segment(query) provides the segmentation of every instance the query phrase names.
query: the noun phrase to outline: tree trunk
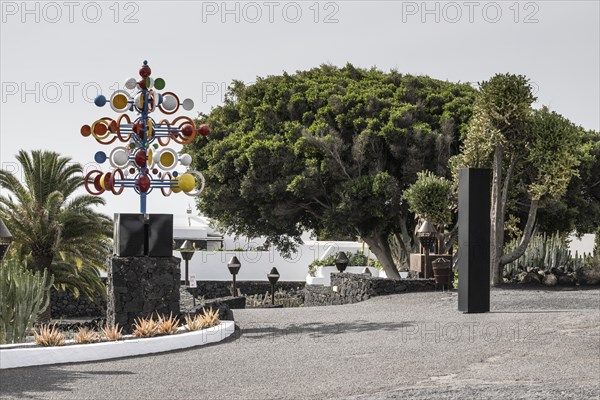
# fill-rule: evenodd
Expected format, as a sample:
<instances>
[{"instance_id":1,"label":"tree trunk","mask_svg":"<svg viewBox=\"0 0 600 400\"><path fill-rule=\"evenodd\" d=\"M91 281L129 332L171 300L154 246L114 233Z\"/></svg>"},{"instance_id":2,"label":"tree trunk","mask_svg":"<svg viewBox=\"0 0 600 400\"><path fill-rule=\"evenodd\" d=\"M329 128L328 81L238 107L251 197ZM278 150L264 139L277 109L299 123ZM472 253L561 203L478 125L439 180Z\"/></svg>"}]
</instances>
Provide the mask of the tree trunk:
<instances>
[{"instance_id":1,"label":"tree trunk","mask_svg":"<svg viewBox=\"0 0 600 400\"><path fill-rule=\"evenodd\" d=\"M409 262L409 252L400 234L395 233L390 236L390 247L395 264L401 266L407 266Z\"/></svg>"},{"instance_id":2,"label":"tree trunk","mask_svg":"<svg viewBox=\"0 0 600 400\"><path fill-rule=\"evenodd\" d=\"M402 217L400 220L400 225L402 237L402 239L407 250L408 255L409 254L413 252L416 252L417 250L415 246L416 241L413 236L410 235L407 228L406 219Z\"/></svg>"},{"instance_id":3,"label":"tree trunk","mask_svg":"<svg viewBox=\"0 0 600 400\"><path fill-rule=\"evenodd\" d=\"M43 274L44 270L47 270L48 272L46 276L46 286L50 283L51 278L50 267L52 263L53 259L53 255L41 254L32 254L34 269L39 272ZM36 322L45 324L50 322L51 318L51 304L49 303L47 308L43 310L38 314ZM50 296L50 292L46 295Z\"/></svg>"},{"instance_id":4,"label":"tree trunk","mask_svg":"<svg viewBox=\"0 0 600 400\"><path fill-rule=\"evenodd\" d=\"M445 243L444 250L445 254L451 254L451 250L453 246L457 241L458 237L458 222L452 229L447 236L448 240Z\"/></svg>"},{"instance_id":5,"label":"tree trunk","mask_svg":"<svg viewBox=\"0 0 600 400\"><path fill-rule=\"evenodd\" d=\"M399 273L394 263L390 247L388 241L387 236L383 234L377 234L364 237L362 238L369 246L371 250L376 256L381 263L388 278L393 279L400 279Z\"/></svg>"},{"instance_id":6,"label":"tree trunk","mask_svg":"<svg viewBox=\"0 0 600 400\"><path fill-rule=\"evenodd\" d=\"M531 202L526 225L524 229L523 235L519 244L511 253L502 256L499 261L499 267L498 274L502 280L503 266L510 263L514 261L523 255L533 235L535 224L536 217L539 206L539 200L533 199Z\"/></svg>"},{"instance_id":7,"label":"tree trunk","mask_svg":"<svg viewBox=\"0 0 600 400\"><path fill-rule=\"evenodd\" d=\"M490 220L490 273L492 280L492 285L498 285L503 280L497 281L498 272L500 265L500 258L502 254L503 228L504 217L501 213L502 207L501 189L502 173L502 163L503 153L501 145L495 147L494 153L491 201Z\"/></svg>"}]
</instances>

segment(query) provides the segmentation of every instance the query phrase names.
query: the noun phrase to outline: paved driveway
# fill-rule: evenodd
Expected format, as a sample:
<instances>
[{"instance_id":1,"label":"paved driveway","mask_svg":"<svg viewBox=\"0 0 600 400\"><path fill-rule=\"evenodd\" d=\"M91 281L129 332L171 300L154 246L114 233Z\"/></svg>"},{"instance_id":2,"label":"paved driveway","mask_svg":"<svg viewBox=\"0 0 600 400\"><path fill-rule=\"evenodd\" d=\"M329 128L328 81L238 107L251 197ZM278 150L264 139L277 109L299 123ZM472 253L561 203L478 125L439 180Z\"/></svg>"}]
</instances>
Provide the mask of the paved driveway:
<instances>
[{"instance_id":1,"label":"paved driveway","mask_svg":"<svg viewBox=\"0 0 600 400\"><path fill-rule=\"evenodd\" d=\"M234 338L217 345L172 353L102 362L0 371L0 398L63 399L268 399L272 398L299 399L435 399L596 399L600 397L600 289L579 291L492 290L492 312L485 314L464 314L457 312L457 297L455 293L411 293L378 298L354 305L290 309L236 310L235 317L240 329Z\"/></svg>"}]
</instances>

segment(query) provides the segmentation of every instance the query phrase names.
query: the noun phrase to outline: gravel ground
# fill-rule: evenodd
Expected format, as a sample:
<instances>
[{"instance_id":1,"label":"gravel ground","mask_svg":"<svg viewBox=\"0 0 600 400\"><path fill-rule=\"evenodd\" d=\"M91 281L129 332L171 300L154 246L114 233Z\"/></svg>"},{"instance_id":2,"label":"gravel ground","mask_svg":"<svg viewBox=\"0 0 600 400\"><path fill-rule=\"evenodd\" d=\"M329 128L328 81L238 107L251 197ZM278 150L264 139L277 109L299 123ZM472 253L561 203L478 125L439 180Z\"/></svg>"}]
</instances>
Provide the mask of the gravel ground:
<instances>
[{"instance_id":1,"label":"gravel ground","mask_svg":"<svg viewBox=\"0 0 600 400\"><path fill-rule=\"evenodd\" d=\"M67 399L298 399L549 399L600 399L600 289L560 291L502 289L492 291L492 312L484 314L464 314L457 312L457 293L412 293L376 298L354 305L284 309L260 309L234 310L239 330L233 338L219 344L166 354L101 362L29 368L0 371L0 398Z\"/></svg>"}]
</instances>

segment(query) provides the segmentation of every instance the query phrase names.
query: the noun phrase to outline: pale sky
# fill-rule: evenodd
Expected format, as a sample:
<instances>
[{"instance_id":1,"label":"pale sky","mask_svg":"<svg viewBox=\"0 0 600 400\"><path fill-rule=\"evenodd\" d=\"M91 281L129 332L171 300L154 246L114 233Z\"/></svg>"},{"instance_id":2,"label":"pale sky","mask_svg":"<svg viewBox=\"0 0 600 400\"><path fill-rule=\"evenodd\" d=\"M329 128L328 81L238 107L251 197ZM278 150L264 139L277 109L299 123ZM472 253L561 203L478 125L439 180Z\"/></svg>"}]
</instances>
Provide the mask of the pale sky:
<instances>
[{"instance_id":1,"label":"pale sky","mask_svg":"<svg viewBox=\"0 0 600 400\"><path fill-rule=\"evenodd\" d=\"M195 116L221 104L225 87L234 79L253 82L255 77L307 69L326 63L341 66L348 62L364 68L375 66L383 70L396 69L401 73L424 74L442 80L476 82L487 79L496 73L510 72L527 75L534 83L539 101L588 129L599 130L600 10L598 1L499 1L495 2L327 1L202 2L198 1L40 2L1 1L0 76L2 91L0 118L0 164L3 169L15 170L14 156L19 149L47 149L57 151L83 164L91 164L98 149L109 153L115 144L106 147L80 135L80 127L104 116L118 117L109 107L99 108L92 103L98 89L107 97L130 77L136 77L143 60L148 60L154 78L161 77L166 81L165 91L174 91L181 99L191 97L197 106L190 112L181 110L174 115ZM183 213L193 199L180 193L166 199L156 190L148 198L148 213ZM131 189L120 196L104 194L107 203L102 212L139 212L138 196Z\"/></svg>"}]
</instances>

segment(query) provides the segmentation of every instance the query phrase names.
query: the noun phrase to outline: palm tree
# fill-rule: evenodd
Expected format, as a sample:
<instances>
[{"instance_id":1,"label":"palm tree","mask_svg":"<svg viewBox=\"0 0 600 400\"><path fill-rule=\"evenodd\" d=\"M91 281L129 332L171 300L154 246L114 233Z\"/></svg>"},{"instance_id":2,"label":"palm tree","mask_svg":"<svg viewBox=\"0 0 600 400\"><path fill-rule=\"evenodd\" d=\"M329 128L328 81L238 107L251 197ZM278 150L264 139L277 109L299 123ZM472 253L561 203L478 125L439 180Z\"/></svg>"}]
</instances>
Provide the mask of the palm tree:
<instances>
[{"instance_id":1,"label":"palm tree","mask_svg":"<svg viewBox=\"0 0 600 400\"><path fill-rule=\"evenodd\" d=\"M54 278L54 286L61 290L69 289L76 295L83 294L92 299L99 294L105 294L104 286L99 275L99 270L104 270L110 247L109 238L112 232L112 222L109 217L93 211L91 207L106 204L102 198L88 195L74 195L83 185L83 169L80 164L72 162L70 158L61 156L57 153L48 151L32 151L31 154L21 150L16 157L22 168L23 184L13 175L5 171L0 171L0 186L10 193L0 196L0 215L14 237L15 247L13 254L18 254L30 270L41 271L47 269ZM39 319L49 321L50 306Z\"/></svg>"}]
</instances>

